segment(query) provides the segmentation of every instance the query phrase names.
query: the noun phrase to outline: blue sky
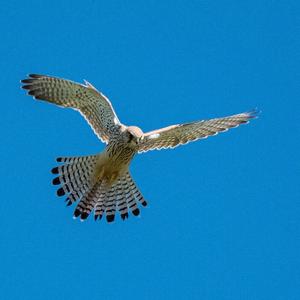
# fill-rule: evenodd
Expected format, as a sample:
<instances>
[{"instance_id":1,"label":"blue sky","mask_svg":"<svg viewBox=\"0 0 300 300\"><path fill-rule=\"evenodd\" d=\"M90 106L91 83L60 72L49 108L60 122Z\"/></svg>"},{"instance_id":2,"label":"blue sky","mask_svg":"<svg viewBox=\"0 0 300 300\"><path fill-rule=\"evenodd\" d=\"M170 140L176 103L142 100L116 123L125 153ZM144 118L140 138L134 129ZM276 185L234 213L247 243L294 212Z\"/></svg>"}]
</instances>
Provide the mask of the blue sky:
<instances>
[{"instance_id":1,"label":"blue sky","mask_svg":"<svg viewBox=\"0 0 300 300\"><path fill-rule=\"evenodd\" d=\"M2 299L253 299L300 299L299 236L300 195L299 186L299 105L300 30L298 1L83 1L54 1L8 1L1 5L0 16L1 47L0 80L2 105L0 150L2 161L1 175L2 197L0 204L1 248L0 288ZM229 115L258 107L262 112L259 119L226 133L172 150L147 153L136 157L131 166L133 176L150 205L141 211L141 218L130 217L125 223L118 219L112 224L90 220L83 223L72 219L73 208L66 208L62 199L56 197L50 172L58 155L86 155L100 152L104 147L78 113L35 101L19 89L19 81L29 73L49 74L78 81L88 80L111 99L121 121L129 125L138 125L145 131L173 124Z\"/></svg>"}]
</instances>

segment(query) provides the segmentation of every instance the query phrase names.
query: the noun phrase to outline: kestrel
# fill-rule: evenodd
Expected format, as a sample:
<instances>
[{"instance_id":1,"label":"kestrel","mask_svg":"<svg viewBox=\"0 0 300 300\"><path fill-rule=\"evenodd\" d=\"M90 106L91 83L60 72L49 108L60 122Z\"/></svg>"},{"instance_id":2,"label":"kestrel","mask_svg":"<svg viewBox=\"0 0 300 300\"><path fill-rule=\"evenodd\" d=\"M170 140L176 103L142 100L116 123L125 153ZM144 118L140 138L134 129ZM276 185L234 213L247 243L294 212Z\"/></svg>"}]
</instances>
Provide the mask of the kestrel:
<instances>
[{"instance_id":1,"label":"kestrel","mask_svg":"<svg viewBox=\"0 0 300 300\"><path fill-rule=\"evenodd\" d=\"M58 196L67 196L66 201L68 206L78 201L74 214L75 218L86 220L93 210L95 220L100 219L105 213L107 222L113 222L117 210L124 221L128 216L128 209L135 216L140 214L138 203L146 207L147 203L132 178L129 171L129 165L135 154L151 150L172 148L196 140L205 138L238 126L256 117L257 111L246 112L226 117L175 125L145 133L139 128L135 126L126 126L120 122L109 100L86 80L84 85L72 81L43 75L30 74L28 78L20 81L24 84L22 88L28 90L28 94L39 100L46 101L64 107L70 107L80 112L90 125L95 133L101 141L107 144L103 152L95 155L72 157L59 157L56 162L63 163L52 169L52 173L58 176L52 180L54 185L62 185L57 191Z\"/></svg>"}]
</instances>

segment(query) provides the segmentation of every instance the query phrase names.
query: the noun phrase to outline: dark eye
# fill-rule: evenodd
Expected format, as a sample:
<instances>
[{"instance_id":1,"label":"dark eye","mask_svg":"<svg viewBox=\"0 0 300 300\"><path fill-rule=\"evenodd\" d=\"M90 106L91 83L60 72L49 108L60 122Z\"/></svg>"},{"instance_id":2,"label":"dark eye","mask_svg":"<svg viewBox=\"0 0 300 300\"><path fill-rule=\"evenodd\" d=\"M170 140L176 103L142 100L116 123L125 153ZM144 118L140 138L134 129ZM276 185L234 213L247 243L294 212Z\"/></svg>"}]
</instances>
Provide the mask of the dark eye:
<instances>
[{"instance_id":1,"label":"dark eye","mask_svg":"<svg viewBox=\"0 0 300 300\"><path fill-rule=\"evenodd\" d=\"M128 140L130 143L133 139L134 137L129 131L128 133Z\"/></svg>"}]
</instances>

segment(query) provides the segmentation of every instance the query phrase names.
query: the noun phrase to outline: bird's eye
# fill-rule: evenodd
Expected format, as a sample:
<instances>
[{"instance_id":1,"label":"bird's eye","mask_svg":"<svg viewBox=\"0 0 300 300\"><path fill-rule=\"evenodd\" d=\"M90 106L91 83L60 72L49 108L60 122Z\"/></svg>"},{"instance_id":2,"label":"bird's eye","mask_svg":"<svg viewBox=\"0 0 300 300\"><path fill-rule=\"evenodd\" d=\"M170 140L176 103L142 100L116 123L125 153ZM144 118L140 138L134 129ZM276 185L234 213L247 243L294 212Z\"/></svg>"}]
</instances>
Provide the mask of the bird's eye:
<instances>
[{"instance_id":1,"label":"bird's eye","mask_svg":"<svg viewBox=\"0 0 300 300\"><path fill-rule=\"evenodd\" d=\"M134 137L129 131L128 133L128 140L130 143L133 139Z\"/></svg>"}]
</instances>

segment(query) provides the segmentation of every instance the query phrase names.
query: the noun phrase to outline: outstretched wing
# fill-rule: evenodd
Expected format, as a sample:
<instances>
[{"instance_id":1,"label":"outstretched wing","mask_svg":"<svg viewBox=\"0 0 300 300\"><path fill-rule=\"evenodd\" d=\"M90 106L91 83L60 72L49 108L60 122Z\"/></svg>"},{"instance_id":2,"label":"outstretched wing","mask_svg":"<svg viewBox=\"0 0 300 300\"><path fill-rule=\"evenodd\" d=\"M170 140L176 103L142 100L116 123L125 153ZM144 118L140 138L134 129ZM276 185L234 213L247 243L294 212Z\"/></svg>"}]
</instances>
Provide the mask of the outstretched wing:
<instances>
[{"instance_id":1,"label":"outstretched wing","mask_svg":"<svg viewBox=\"0 0 300 300\"><path fill-rule=\"evenodd\" d=\"M249 120L257 116L257 110L252 111L225 117L199 121L190 123L174 125L157 130L152 131L144 134L140 141L139 148L139 152L145 152L149 150L160 149L173 148L180 145L193 141L206 138L209 136L215 135L221 132L226 131L230 128L236 127L244 123L248 123Z\"/></svg>"},{"instance_id":2,"label":"outstretched wing","mask_svg":"<svg viewBox=\"0 0 300 300\"><path fill-rule=\"evenodd\" d=\"M69 107L79 111L83 115L94 131L95 133L102 141L107 143L113 131L119 128L120 123L109 100L101 93L95 89L92 85L85 81L85 85L73 82L68 80L42 75L30 74L28 79L20 81L25 84L21 88L28 90L28 94L33 96L36 99L42 100L56 104L63 107Z\"/></svg>"}]
</instances>

